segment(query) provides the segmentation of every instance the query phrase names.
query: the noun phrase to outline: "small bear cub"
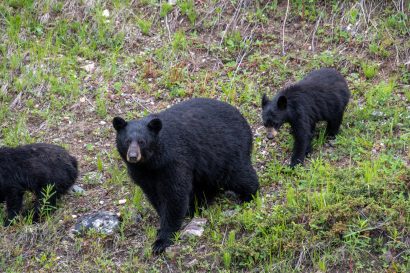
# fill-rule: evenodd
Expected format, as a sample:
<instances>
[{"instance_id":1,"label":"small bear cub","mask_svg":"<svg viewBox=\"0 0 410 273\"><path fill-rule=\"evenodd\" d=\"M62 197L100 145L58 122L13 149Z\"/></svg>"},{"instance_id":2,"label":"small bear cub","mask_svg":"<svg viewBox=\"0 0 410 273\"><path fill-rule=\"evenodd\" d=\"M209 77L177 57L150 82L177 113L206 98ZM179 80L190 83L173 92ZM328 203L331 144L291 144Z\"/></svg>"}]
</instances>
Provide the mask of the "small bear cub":
<instances>
[{"instance_id":1,"label":"small bear cub","mask_svg":"<svg viewBox=\"0 0 410 273\"><path fill-rule=\"evenodd\" d=\"M0 202L6 202L7 208L7 218L5 222L5 226L10 225L15 217L19 214L22 208L23 200L23 196L26 191L32 191L35 195L35 202L33 220L36 221L41 217L41 206L47 200L50 208L54 208L59 197L67 192L74 183L78 175L77 164L77 160L67 152L64 148L50 144L38 143L34 144L25 145L13 148L9 147L0 147ZM53 185L53 193L45 200L44 193L48 185Z\"/></svg>"},{"instance_id":2,"label":"small bear cub","mask_svg":"<svg viewBox=\"0 0 410 273\"><path fill-rule=\"evenodd\" d=\"M252 131L246 120L236 108L228 104L216 100L201 98L196 98L175 105L159 113L150 115L138 120L126 121L120 117L114 117L113 126L117 133L116 142L118 151L127 166L129 175L135 183L139 185L160 217L160 229L158 229L157 238L153 245L153 253L158 254L164 251L172 242L174 235L180 228L185 216L192 216L197 208L207 205L221 189L235 192L242 201L250 201L257 191L259 186L257 174L251 164L252 138Z\"/></svg>"},{"instance_id":3,"label":"small bear cub","mask_svg":"<svg viewBox=\"0 0 410 273\"><path fill-rule=\"evenodd\" d=\"M347 84L343 76L337 70L330 68L322 68L311 72L302 80L290 86L283 89L270 101L265 93L262 98L262 117L263 123L267 131L267 138L272 139L276 136L279 129L284 123L290 123L294 140L293 153L290 166L293 167L298 164L303 164L306 155L312 151L311 143L314 135L316 123L320 121L327 121L326 137L333 137L338 133L343 117L344 112L350 97L350 92Z\"/></svg>"}]
</instances>

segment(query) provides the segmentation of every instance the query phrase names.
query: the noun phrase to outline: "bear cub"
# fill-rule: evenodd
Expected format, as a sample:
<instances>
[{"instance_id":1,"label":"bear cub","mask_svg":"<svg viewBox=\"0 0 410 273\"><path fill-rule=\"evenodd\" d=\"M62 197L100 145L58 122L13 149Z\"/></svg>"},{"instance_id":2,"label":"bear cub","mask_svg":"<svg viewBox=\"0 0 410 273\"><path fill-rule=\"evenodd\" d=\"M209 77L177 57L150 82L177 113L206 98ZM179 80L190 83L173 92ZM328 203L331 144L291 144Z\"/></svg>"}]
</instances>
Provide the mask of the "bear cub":
<instances>
[{"instance_id":1,"label":"bear cub","mask_svg":"<svg viewBox=\"0 0 410 273\"><path fill-rule=\"evenodd\" d=\"M320 121L327 121L326 136L333 137L338 133L343 117L345 109L350 97L350 92L347 84L344 78L339 72L334 69L328 68L324 68L310 72L303 80L281 90L271 101L264 93L262 99L262 119L267 131L267 137L272 140L283 123L290 123L294 140L293 152L290 166L293 167L298 164L303 164L306 155L310 153L312 148L311 143L314 135L316 123Z\"/></svg>"},{"instance_id":2,"label":"bear cub","mask_svg":"<svg viewBox=\"0 0 410 273\"><path fill-rule=\"evenodd\" d=\"M236 108L226 103L215 100L202 98L196 98L175 105L157 114L153 114L138 120L126 121L120 117L114 117L113 126L117 132L116 143L119 153L127 166L129 175L135 183L139 185L160 217L160 228L153 246L153 253L158 254L164 251L166 247L172 244L173 235L180 229L184 218L188 216L193 216L196 206L203 206L210 202L220 190L229 190L238 194L241 201L250 201L257 192L259 185L257 175L251 164L252 134L250 127L245 119Z\"/></svg>"},{"instance_id":3,"label":"bear cub","mask_svg":"<svg viewBox=\"0 0 410 273\"><path fill-rule=\"evenodd\" d=\"M0 202L6 202L7 208L7 218L5 222L6 226L11 224L12 220L20 213L23 202L23 196L26 190L35 193L35 202L33 219L36 221L39 219L44 197L43 193L48 185L53 185L54 194L47 200L51 207L55 207L57 199L69 189L75 182L78 175L77 164L77 160L61 147L55 145L40 143L36 143L13 148L7 147L0 147Z\"/></svg>"}]
</instances>

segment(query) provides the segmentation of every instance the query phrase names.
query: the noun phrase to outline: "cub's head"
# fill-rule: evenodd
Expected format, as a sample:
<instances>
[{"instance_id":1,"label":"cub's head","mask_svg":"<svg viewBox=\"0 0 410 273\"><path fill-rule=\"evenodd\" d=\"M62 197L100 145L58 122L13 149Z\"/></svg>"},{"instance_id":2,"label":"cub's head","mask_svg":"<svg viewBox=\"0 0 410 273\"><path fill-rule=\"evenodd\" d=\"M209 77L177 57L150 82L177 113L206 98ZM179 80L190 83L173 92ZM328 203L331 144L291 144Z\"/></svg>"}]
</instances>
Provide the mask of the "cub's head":
<instances>
[{"instance_id":1,"label":"cub's head","mask_svg":"<svg viewBox=\"0 0 410 273\"><path fill-rule=\"evenodd\" d=\"M288 102L286 96L282 95L275 97L270 101L266 94L263 94L262 101L262 117L263 123L267 131L267 138L272 139L276 136L280 127L287 121L288 115L287 107Z\"/></svg>"},{"instance_id":2,"label":"cub's head","mask_svg":"<svg viewBox=\"0 0 410 273\"><path fill-rule=\"evenodd\" d=\"M120 117L115 117L113 120L113 126L117 133L116 141L118 150L122 158L127 162L133 164L149 160L153 155L158 142L158 135L162 127L162 121L157 117L152 116L139 120L126 121Z\"/></svg>"}]
</instances>

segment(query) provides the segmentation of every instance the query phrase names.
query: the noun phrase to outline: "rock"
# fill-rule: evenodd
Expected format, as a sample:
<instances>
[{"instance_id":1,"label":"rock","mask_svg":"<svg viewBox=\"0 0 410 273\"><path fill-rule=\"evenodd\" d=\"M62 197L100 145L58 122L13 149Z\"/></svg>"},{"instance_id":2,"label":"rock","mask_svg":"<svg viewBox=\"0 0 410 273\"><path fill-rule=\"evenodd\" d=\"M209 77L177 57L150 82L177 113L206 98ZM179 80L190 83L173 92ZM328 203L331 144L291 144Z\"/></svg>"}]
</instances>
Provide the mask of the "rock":
<instances>
[{"instance_id":1,"label":"rock","mask_svg":"<svg viewBox=\"0 0 410 273\"><path fill-rule=\"evenodd\" d=\"M180 254L181 248L181 246L172 245L168 247L165 250L165 255L168 257L166 258L172 259L176 257L179 252Z\"/></svg>"},{"instance_id":2,"label":"rock","mask_svg":"<svg viewBox=\"0 0 410 273\"><path fill-rule=\"evenodd\" d=\"M105 9L102 13L103 16L105 17L109 17L110 15L110 13L108 9Z\"/></svg>"},{"instance_id":3,"label":"rock","mask_svg":"<svg viewBox=\"0 0 410 273\"><path fill-rule=\"evenodd\" d=\"M204 231L204 226L206 225L207 221L207 219L203 218L193 218L191 222L186 226L182 232L181 237L194 236L201 237Z\"/></svg>"},{"instance_id":4,"label":"rock","mask_svg":"<svg viewBox=\"0 0 410 273\"><path fill-rule=\"evenodd\" d=\"M128 201L126 199L122 199L118 201L118 204L121 205L126 203Z\"/></svg>"},{"instance_id":5,"label":"rock","mask_svg":"<svg viewBox=\"0 0 410 273\"><path fill-rule=\"evenodd\" d=\"M173 5L175 5L177 1L175 0L168 0L168 4Z\"/></svg>"},{"instance_id":6,"label":"rock","mask_svg":"<svg viewBox=\"0 0 410 273\"><path fill-rule=\"evenodd\" d=\"M372 116L375 117L384 117L387 115L383 113L383 112L375 110L375 111L372 112Z\"/></svg>"},{"instance_id":7,"label":"rock","mask_svg":"<svg viewBox=\"0 0 410 273\"><path fill-rule=\"evenodd\" d=\"M223 215L227 217L230 217L236 214L236 211L234 210L227 210L221 213L223 214Z\"/></svg>"},{"instance_id":8,"label":"rock","mask_svg":"<svg viewBox=\"0 0 410 273\"><path fill-rule=\"evenodd\" d=\"M193 259L193 260L187 263L187 267L193 267L198 264L198 260L197 259Z\"/></svg>"},{"instance_id":9,"label":"rock","mask_svg":"<svg viewBox=\"0 0 410 273\"><path fill-rule=\"evenodd\" d=\"M74 185L71 189L72 192L75 193L84 194L85 192L85 190L81 187L77 185Z\"/></svg>"},{"instance_id":10,"label":"rock","mask_svg":"<svg viewBox=\"0 0 410 273\"><path fill-rule=\"evenodd\" d=\"M88 231L92 229L99 233L110 235L114 233L118 229L120 221L118 217L115 213L104 211L94 213L80 218L77 222L71 232L77 235L83 235Z\"/></svg>"},{"instance_id":11,"label":"rock","mask_svg":"<svg viewBox=\"0 0 410 273\"><path fill-rule=\"evenodd\" d=\"M85 65L84 65L80 67L86 71L86 72L90 73L94 71L95 69L95 65L92 61L91 63L89 63Z\"/></svg>"}]
</instances>

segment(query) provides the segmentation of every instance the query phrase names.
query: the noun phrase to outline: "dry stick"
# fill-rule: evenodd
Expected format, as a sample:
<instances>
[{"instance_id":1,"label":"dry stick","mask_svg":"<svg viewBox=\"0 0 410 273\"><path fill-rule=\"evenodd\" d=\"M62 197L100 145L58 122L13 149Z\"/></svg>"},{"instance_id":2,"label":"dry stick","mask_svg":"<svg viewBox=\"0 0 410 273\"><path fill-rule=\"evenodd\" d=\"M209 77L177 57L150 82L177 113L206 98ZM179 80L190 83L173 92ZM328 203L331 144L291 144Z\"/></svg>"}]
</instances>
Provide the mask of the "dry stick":
<instances>
[{"instance_id":1,"label":"dry stick","mask_svg":"<svg viewBox=\"0 0 410 273\"><path fill-rule=\"evenodd\" d=\"M233 16L231 20L227 25L223 33L223 35L220 41L219 46L221 46L225 37L227 31L230 26L236 19L239 15L241 6L242 6L243 0L241 0L238 5Z\"/></svg>"},{"instance_id":2,"label":"dry stick","mask_svg":"<svg viewBox=\"0 0 410 273\"><path fill-rule=\"evenodd\" d=\"M359 3L361 4L359 5L362 11L364 18L365 24L366 22L366 26L368 29L368 19L369 15L367 15L365 9L364 5L364 1L363 0Z\"/></svg>"},{"instance_id":3,"label":"dry stick","mask_svg":"<svg viewBox=\"0 0 410 273\"><path fill-rule=\"evenodd\" d=\"M171 36L170 29L168 23L168 17L166 14L165 18L165 22L168 33L168 37L170 43L171 41Z\"/></svg>"},{"instance_id":4,"label":"dry stick","mask_svg":"<svg viewBox=\"0 0 410 273\"><path fill-rule=\"evenodd\" d=\"M289 10L289 0L287 0L287 5L286 12L282 28L282 55L283 55L287 54L285 52L285 27L288 14Z\"/></svg>"},{"instance_id":5,"label":"dry stick","mask_svg":"<svg viewBox=\"0 0 410 273\"><path fill-rule=\"evenodd\" d=\"M321 20L321 15L319 15L319 18L316 23L312 36L311 48L312 52L315 52L314 39L315 41L315 35Z\"/></svg>"},{"instance_id":6,"label":"dry stick","mask_svg":"<svg viewBox=\"0 0 410 273\"><path fill-rule=\"evenodd\" d=\"M232 87L234 80L242 62L244 58L249 51L246 50L246 47L243 51L244 52L240 59L231 81L230 88ZM253 34L257 25L255 25L255 26L251 31L251 33L249 37L245 39L244 38L245 45L248 39L250 42L248 46L248 48L250 48L252 43ZM242 53L242 51L240 52ZM238 58L237 59L238 61Z\"/></svg>"}]
</instances>

